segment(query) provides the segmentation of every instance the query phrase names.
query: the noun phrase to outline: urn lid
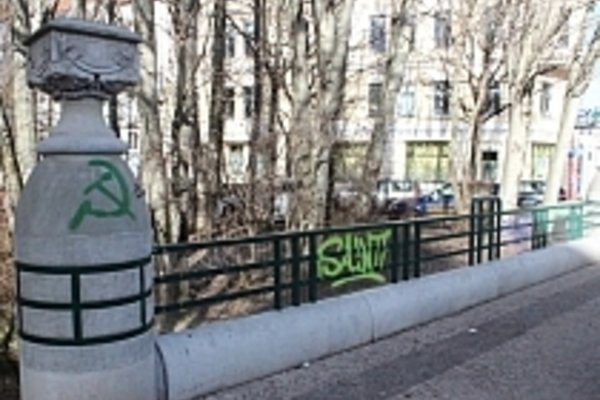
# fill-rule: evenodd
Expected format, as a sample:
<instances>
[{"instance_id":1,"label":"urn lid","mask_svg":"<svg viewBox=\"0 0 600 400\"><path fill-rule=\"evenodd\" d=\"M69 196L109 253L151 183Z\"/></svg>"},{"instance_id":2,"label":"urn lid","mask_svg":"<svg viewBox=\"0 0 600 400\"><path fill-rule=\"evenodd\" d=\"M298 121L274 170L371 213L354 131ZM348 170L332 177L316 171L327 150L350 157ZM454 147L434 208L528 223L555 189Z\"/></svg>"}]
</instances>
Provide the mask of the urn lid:
<instances>
[{"instance_id":1,"label":"urn lid","mask_svg":"<svg viewBox=\"0 0 600 400\"><path fill-rule=\"evenodd\" d=\"M108 97L136 84L138 80L138 68L139 58L136 44L140 42L139 36L123 27L79 19L61 18L48 22L30 37L26 42L29 47L28 66L27 70L28 82L31 87L38 88L56 98Z\"/></svg>"},{"instance_id":2,"label":"urn lid","mask_svg":"<svg viewBox=\"0 0 600 400\"><path fill-rule=\"evenodd\" d=\"M49 21L32 34L25 42L27 46L31 45L41 37L52 31L79 34L101 38L130 42L135 44L141 41L140 37L126 28L115 25L110 25L94 21L72 18L61 17Z\"/></svg>"}]
</instances>

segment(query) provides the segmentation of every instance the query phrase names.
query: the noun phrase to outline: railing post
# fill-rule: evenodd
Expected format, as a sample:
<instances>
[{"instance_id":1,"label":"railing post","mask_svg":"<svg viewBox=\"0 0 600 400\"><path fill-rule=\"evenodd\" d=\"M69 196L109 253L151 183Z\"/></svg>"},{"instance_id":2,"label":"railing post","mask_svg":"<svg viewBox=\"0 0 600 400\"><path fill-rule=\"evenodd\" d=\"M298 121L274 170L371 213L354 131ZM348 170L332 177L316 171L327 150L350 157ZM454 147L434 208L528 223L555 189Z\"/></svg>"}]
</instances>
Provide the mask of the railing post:
<instances>
[{"instance_id":1,"label":"railing post","mask_svg":"<svg viewBox=\"0 0 600 400\"><path fill-rule=\"evenodd\" d=\"M582 204L574 204L569 206L569 239L572 240L580 238L583 236L582 227L582 220L583 216L582 209Z\"/></svg>"},{"instance_id":2,"label":"railing post","mask_svg":"<svg viewBox=\"0 0 600 400\"><path fill-rule=\"evenodd\" d=\"M541 233L540 235L541 230L540 225L541 227L541 215L540 210L534 209L533 208L532 213L532 229L531 246L532 250L540 248L541 238Z\"/></svg>"},{"instance_id":3,"label":"railing post","mask_svg":"<svg viewBox=\"0 0 600 400\"><path fill-rule=\"evenodd\" d=\"M502 201L499 197L496 200L496 255L496 259L501 259L502 243L502 218L503 212Z\"/></svg>"},{"instance_id":4,"label":"railing post","mask_svg":"<svg viewBox=\"0 0 600 400\"><path fill-rule=\"evenodd\" d=\"M584 236L584 230L585 220L584 222L585 217L584 204L580 203L578 207L579 215L579 217L578 238L583 238Z\"/></svg>"},{"instance_id":5,"label":"railing post","mask_svg":"<svg viewBox=\"0 0 600 400\"><path fill-rule=\"evenodd\" d=\"M469 266L475 265L475 205L476 199L472 199L471 203L469 219L469 245L468 262Z\"/></svg>"},{"instance_id":6,"label":"railing post","mask_svg":"<svg viewBox=\"0 0 600 400\"><path fill-rule=\"evenodd\" d=\"M316 302L318 299L318 279L317 250L316 235L312 232L309 236L309 302Z\"/></svg>"},{"instance_id":7,"label":"railing post","mask_svg":"<svg viewBox=\"0 0 600 400\"><path fill-rule=\"evenodd\" d=\"M414 277L421 277L421 267L420 263L421 253L421 222L418 220L414 220L414 236L413 247L414 273Z\"/></svg>"},{"instance_id":8,"label":"railing post","mask_svg":"<svg viewBox=\"0 0 600 400\"><path fill-rule=\"evenodd\" d=\"M274 287L274 295L273 299L274 303L274 308L278 310L282 309L281 296L281 272L282 262L281 239L278 237L276 237L273 242L273 255L274 261L273 265Z\"/></svg>"},{"instance_id":9,"label":"railing post","mask_svg":"<svg viewBox=\"0 0 600 400\"><path fill-rule=\"evenodd\" d=\"M297 306L301 305L301 270L300 257L301 257L299 236L298 234L294 234L291 239L292 270L292 305Z\"/></svg>"},{"instance_id":10,"label":"railing post","mask_svg":"<svg viewBox=\"0 0 600 400\"><path fill-rule=\"evenodd\" d=\"M482 199L475 199L474 201L476 212L476 225L475 229L476 233L476 263L479 264L482 262L483 254L483 247L484 233L483 228L485 217L483 214L483 203Z\"/></svg>"},{"instance_id":11,"label":"railing post","mask_svg":"<svg viewBox=\"0 0 600 400\"><path fill-rule=\"evenodd\" d=\"M548 243L548 233L550 220L549 216L550 214L548 209L541 209L540 212L540 217L541 225L540 223L541 229L539 243L539 248L543 248L547 247Z\"/></svg>"},{"instance_id":12,"label":"railing post","mask_svg":"<svg viewBox=\"0 0 600 400\"><path fill-rule=\"evenodd\" d=\"M392 233L389 245L391 254L390 261L391 283L398 283L398 270L400 262L399 259L399 244L398 225L394 224L392 228Z\"/></svg>"},{"instance_id":13,"label":"railing post","mask_svg":"<svg viewBox=\"0 0 600 400\"><path fill-rule=\"evenodd\" d=\"M496 230L495 229L495 225L496 199L492 198L487 198L487 211L486 228L488 236L487 251L488 249L488 261L495 259L495 242L494 242Z\"/></svg>"},{"instance_id":14,"label":"railing post","mask_svg":"<svg viewBox=\"0 0 600 400\"><path fill-rule=\"evenodd\" d=\"M409 223L403 223L402 226L402 280L410 280L410 252L411 234L410 230L411 226Z\"/></svg>"}]
</instances>

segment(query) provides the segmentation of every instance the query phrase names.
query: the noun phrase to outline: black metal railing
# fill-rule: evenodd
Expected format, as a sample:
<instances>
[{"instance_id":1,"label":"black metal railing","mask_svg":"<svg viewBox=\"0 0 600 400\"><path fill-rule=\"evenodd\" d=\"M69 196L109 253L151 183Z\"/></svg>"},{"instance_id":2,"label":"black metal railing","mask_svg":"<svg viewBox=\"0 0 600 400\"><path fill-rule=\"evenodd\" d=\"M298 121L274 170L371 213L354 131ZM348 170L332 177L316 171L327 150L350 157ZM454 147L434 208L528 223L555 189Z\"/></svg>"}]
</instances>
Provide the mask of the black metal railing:
<instances>
[{"instance_id":1,"label":"black metal railing","mask_svg":"<svg viewBox=\"0 0 600 400\"><path fill-rule=\"evenodd\" d=\"M157 273L155 280L156 314L177 313L182 317L191 315L199 321L293 306L379 285L411 279L449 269L474 265L527 251L542 248L554 243L581 238L585 231L600 226L594 219L600 218L600 206L590 203L562 203L555 206L503 211L499 198L489 197L474 199L470 214L416 219L346 227L282 233L237 239L159 246L154 250Z\"/></svg>"}]
</instances>

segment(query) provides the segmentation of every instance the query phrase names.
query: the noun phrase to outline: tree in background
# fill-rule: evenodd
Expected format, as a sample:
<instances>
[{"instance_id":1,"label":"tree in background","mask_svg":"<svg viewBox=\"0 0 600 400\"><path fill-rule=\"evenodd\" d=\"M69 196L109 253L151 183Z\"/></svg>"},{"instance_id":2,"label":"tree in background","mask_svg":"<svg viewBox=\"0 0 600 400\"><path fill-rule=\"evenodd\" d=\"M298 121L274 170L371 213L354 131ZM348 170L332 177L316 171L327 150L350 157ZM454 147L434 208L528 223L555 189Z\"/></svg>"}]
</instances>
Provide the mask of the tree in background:
<instances>
[{"instance_id":1,"label":"tree in background","mask_svg":"<svg viewBox=\"0 0 600 400\"><path fill-rule=\"evenodd\" d=\"M535 83L537 78L556 69L556 65L545 63L554 51L553 43L574 11L572 2L566 2L560 7L549 7L546 1L532 0L518 1L506 0L500 4L506 11L506 18L501 27L507 31L505 46L507 50L506 56L507 80L510 107L509 112L509 131L506 141L500 193L505 208L515 208L517 201L518 187L524 168L531 125L533 93Z\"/></svg>"},{"instance_id":2,"label":"tree in background","mask_svg":"<svg viewBox=\"0 0 600 400\"><path fill-rule=\"evenodd\" d=\"M454 30L452 34L452 40L447 52L439 56L447 77L452 79L451 100L452 142L451 161L452 169L451 180L454 188L456 207L459 212L468 212L472 195L477 194L477 187L481 172L481 149L482 135L487 122L501 115L508 105L502 104L500 95L501 87L506 78L506 43L508 32L502 28L505 24L508 12L500 0L494 2L473 0L474 1L459 1L453 4Z\"/></svg>"},{"instance_id":3,"label":"tree in background","mask_svg":"<svg viewBox=\"0 0 600 400\"><path fill-rule=\"evenodd\" d=\"M381 99L382 109L376 113L373 131L370 138L368 147L365 157L365 167L362 179L371 189L380 175L389 176L393 173L391 164L393 159L391 142L394 136L396 108L398 94L403 84L408 63L413 50L412 35L414 34L415 2L410 0L392 1L390 16L390 26L389 45L379 61L383 71Z\"/></svg>"},{"instance_id":4,"label":"tree in background","mask_svg":"<svg viewBox=\"0 0 600 400\"><path fill-rule=\"evenodd\" d=\"M563 99L557 138L557 143L551 159L550 169L547 180L544 203L551 204L557 201L558 196L570 146L573 136L577 112L582 95L587 89L593 76L593 70L600 55L600 22L595 12L599 1L589 0L579 3L580 9L574 14L576 18L563 35L575 38L574 43L570 47L566 62L569 67L566 73L566 86ZM570 26L577 26L572 30Z\"/></svg>"}]
</instances>

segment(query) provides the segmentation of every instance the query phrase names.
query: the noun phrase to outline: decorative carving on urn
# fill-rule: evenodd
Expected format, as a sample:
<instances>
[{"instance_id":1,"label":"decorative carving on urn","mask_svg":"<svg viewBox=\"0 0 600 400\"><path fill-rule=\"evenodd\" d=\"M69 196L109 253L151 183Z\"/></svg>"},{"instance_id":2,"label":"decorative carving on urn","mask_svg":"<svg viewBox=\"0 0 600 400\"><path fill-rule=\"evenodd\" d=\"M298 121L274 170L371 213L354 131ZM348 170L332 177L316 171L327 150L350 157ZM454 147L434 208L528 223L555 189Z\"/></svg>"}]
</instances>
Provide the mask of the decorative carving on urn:
<instances>
[{"instance_id":1,"label":"decorative carving on urn","mask_svg":"<svg viewBox=\"0 0 600 400\"><path fill-rule=\"evenodd\" d=\"M56 19L45 25L28 40L29 49L28 79L30 86L38 88L57 99L88 97L108 97L136 84L138 80L138 62L137 44L140 40L138 36L123 28L90 21L67 19Z\"/></svg>"}]
</instances>

